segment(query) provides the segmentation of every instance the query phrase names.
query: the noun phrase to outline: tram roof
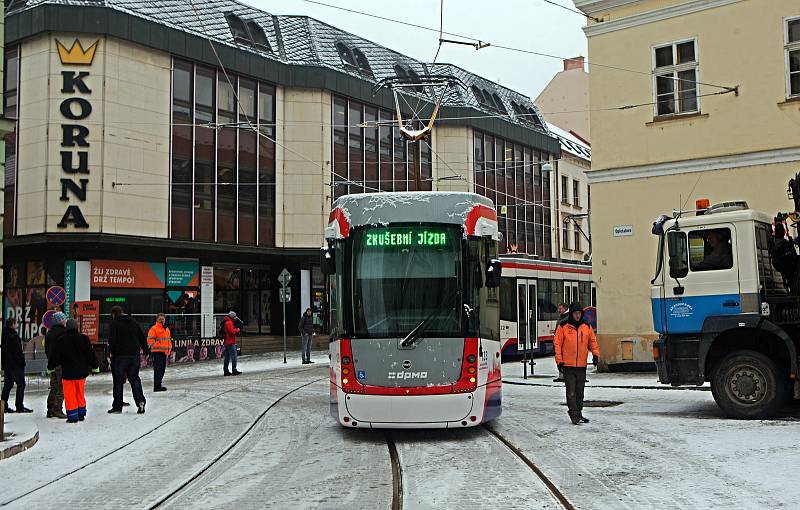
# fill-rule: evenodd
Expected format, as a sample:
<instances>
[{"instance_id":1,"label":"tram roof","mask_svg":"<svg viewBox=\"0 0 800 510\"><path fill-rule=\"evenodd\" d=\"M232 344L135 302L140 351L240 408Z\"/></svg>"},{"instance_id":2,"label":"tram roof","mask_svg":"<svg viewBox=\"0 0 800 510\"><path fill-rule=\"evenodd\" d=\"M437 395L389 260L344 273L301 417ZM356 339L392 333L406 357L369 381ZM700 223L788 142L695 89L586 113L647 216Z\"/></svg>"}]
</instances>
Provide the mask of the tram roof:
<instances>
[{"instance_id":1,"label":"tram roof","mask_svg":"<svg viewBox=\"0 0 800 510\"><path fill-rule=\"evenodd\" d=\"M328 225L337 227L326 229L326 238L334 238L347 237L346 231L354 227L373 225L385 225L393 223L434 223L455 224L465 226L468 235L490 235L496 238L496 213L493 202L487 198L473 193L459 192L384 192L347 195L339 198L333 203ZM484 226L494 231L483 230Z\"/></svg>"}]
</instances>

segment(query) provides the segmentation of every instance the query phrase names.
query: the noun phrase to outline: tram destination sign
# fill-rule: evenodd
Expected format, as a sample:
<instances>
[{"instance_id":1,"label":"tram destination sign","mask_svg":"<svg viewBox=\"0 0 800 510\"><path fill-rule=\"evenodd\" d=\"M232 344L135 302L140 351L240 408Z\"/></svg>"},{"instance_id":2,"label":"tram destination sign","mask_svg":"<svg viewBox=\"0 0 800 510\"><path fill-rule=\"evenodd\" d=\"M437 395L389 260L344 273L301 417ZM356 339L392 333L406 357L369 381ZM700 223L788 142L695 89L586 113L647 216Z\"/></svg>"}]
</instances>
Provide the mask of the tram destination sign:
<instances>
[{"instance_id":1,"label":"tram destination sign","mask_svg":"<svg viewBox=\"0 0 800 510\"><path fill-rule=\"evenodd\" d=\"M416 246L424 247L433 246L443 246L447 244L447 232L437 231L426 229L417 229L404 227L402 228L389 228L370 231L365 234L365 246L368 248L387 248L398 247L402 248Z\"/></svg>"}]
</instances>

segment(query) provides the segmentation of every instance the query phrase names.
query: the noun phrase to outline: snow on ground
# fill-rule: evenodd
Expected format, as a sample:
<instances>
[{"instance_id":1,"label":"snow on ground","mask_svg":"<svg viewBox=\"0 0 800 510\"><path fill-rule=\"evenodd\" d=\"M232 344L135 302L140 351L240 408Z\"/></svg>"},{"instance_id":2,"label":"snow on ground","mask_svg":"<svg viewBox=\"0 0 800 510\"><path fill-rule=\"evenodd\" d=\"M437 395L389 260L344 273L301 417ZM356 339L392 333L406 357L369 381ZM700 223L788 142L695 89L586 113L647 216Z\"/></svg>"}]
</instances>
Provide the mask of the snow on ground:
<instances>
[{"instance_id":1,"label":"snow on ground","mask_svg":"<svg viewBox=\"0 0 800 510\"><path fill-rule=\"evenodd\" d=\"M306 385L274 405L247 437L170 504L174 508L389 508L392 494L391 466L384 432L340 428L328 415L327 353L315 353L315 365L303 366L293 358L285 366L282 354L240 357L241 377L222 377L219 361L169 367L165 381L170 391L152 394L152 371L143 371L148 413L139 416L130 407L121 415L109 415L111 385L108 374L92 377L88 383L88 421L75 425L44 418L45 391L29 394L26 403L36 411L31 418L41 431L38 445L0 463L0 477L4 482L0 505L9 502L8 508L41 508L61 506L96 508L144 507L181 485L220 455L269 407L291 389ZM795 508L800 492L793 476L800 466L800 406L787 409L780 419L769 421L739 421L723 418L708 391L656 390L655 374L596 374L589 370L586 400L619 402L613 407L585 407L590 423L573 427L567 418L563 385L550 381L556 372L551 358L538 358L535 377L523 381L520 363L504 363L503 415L491 425L529 456L578 508ZM554 500L531 471L483 428L442 431L393 431L403 469L404 508L555 508Z\"/></svg>"}]
</instances>

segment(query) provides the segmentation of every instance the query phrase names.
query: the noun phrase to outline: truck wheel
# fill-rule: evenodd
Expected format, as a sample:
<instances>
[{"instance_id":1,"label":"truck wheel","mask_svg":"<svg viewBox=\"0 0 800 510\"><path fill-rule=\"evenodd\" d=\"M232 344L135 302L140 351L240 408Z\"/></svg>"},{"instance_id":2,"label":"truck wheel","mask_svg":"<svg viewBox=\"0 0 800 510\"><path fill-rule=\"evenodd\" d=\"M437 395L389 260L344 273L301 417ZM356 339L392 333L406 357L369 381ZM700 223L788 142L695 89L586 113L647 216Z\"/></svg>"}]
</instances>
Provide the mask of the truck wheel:
<instances>
[{"instance_id":1,"label":"truck wheel","mask_svg":"<svg viewBox=\"0 0 800 510\"><path fill-rule=\"evenodd\" d=\"M760 352L749 350L735 351L722 359L714 373L711 386L714 399L728 417L742 419L751 419L768 418L777 413L785 402L785 393L786 385L781 372L772 360Z\"/></svg>"}]
</instances>

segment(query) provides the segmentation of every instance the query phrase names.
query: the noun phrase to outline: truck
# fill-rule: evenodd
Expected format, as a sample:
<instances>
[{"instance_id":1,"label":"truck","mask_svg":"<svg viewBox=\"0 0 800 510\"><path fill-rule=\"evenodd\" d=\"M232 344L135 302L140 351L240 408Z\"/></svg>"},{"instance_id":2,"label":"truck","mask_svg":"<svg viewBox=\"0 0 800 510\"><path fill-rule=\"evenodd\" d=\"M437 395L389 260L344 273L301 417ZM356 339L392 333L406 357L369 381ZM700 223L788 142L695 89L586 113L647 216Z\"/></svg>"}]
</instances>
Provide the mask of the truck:
<instances>
[{"instance_id":1,"label":"truck","mask_svg":"<svg viewBox=\"0 0 800 510\"><path fill-rule=\"evenodd\" d=\"M726 416L739 419L760 419L772 417L793 399L800 399L800 382L797 377L800 346L800 263L797 226L800 221L800 178L800 173L789 181L788 197L793 200L794 210L773 215L751 209L743 200L711 205L708 200L698 200L694 211L675 211L670 215L662 215L652 225L659 244L654 277L651 281L651 300L653 323L658 336L653 345L653 355L660 383L674 386L703 385L709 381L714 400Z\"/></svg>"}]
</instances>

